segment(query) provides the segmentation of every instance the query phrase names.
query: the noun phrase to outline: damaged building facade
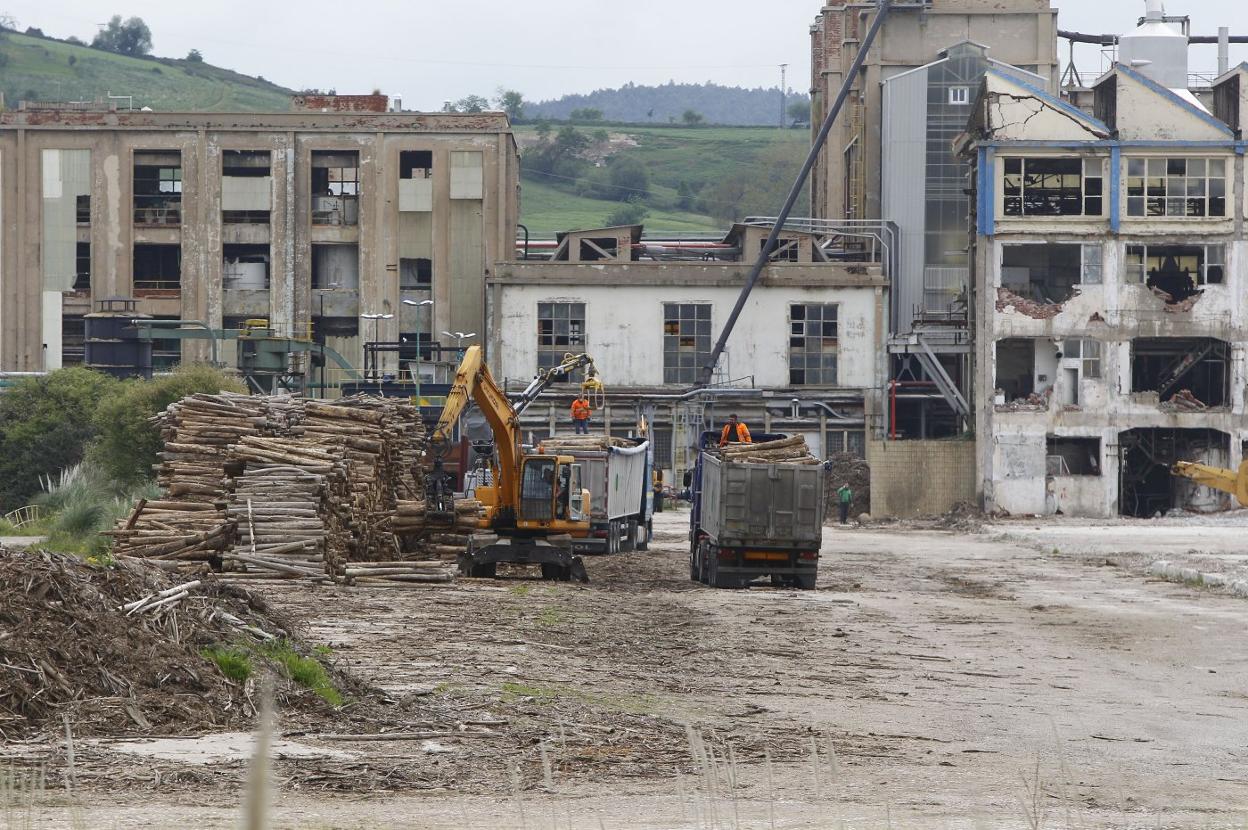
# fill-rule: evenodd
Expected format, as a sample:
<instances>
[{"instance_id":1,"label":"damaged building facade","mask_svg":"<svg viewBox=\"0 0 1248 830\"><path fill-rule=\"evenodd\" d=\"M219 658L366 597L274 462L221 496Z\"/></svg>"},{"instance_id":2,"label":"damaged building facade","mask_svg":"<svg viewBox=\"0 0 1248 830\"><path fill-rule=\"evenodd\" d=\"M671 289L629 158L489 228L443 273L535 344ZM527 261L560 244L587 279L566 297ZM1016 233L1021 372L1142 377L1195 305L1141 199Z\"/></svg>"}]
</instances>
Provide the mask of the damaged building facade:
<instances>
[{"instance_id":1,"label":"damaged building facade","mask_svg":"<svg viewBox=\"0 0 1248 830\"><path fill-rule=\"evenodd\" d=\"M62 105L27 105L0 116L0 371L42 371L82 362L84 319L106 297L136 298L138 311L158 319L197 320L215 329L238 329L249 319L265 319L282 336L321 338L359 367L365 340L426 344L441 331L483 332L485 280L491 263L510 257L518 219L518 158L508 119L502 114L455 115L388 112L385 96L320 96L296 99L291 112L260 114L122 112ZM210 356L207 342L159 339L155 344L156 367ZM397 371L396 354L389 354L386 368ZM229 344L221 356L230 365Z\"/></svg>"},{"instance_id":2,"label":"damaged building facade","mask_svg":"<svg viewBox=\"0 0 1248 830\"><path fill-rule=\"evenodd\" d=\"M988 70L960 147L974 166L973 300L976 338L975 418L980 490L985 508L1019 514L1149 517L1173 509L1210 510L1228 506L1225 497L1169 474L1174 461L1193 461L1234 469L1245 456L1248 322L1248 258L1243 231L1246 195L1243 136L1248 67L1242 65L1219 78L1203 102L1187 89L1186 62L1161 59L1116 65L1094 84L1088 113L1006 72Z\"/></svg>"},{"instance_id":3,"label":"damaged building facade","mask_svg":"<svg viewBox=\"0 0 1248 830\"><path fill-rule=\"evenodd\" d=\"M768 236L769 224L738 224L719 242L643 241L640 225L564 233L548 259L500 262L488 280L491 367L513 389L522 388L539 369L555 365L568 352L591 354L608 387L594 415L595 422L617 436L637 435L643 417L656 443L656 464L673 482L694 465L697 438L703 429L719 429L734 412L756 432L779 431L803 434L815 455L864 454L865 399L882 381L880 356L886 332L887 268L878 238L867 234L855 240L811 227L787 229L742 314L708 391L690 392L735 304L756 255ZM576 387L568 385L524 412L525 435L533 441L570 428L568 408Z\"/></svg>"}]
</instances>

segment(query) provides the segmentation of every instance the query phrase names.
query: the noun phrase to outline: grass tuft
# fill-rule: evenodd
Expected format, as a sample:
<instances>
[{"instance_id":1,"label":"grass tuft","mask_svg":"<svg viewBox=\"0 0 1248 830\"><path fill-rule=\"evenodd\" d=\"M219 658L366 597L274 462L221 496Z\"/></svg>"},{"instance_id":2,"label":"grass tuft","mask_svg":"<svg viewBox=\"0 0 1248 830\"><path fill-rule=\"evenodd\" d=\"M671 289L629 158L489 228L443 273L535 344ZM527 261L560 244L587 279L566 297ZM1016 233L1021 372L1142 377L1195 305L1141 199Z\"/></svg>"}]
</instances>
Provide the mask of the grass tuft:
<instances>
[{"instance_id":1,"label":"grass tuft","mask_svg":"<svg viewBox=\"0 0 1248 830\"><path fill-rule=\"evenodd\" d=\"M254 668L249 654L238 648L210 647L202 650L200 655L215 663L224 676L235 682L243 683L252 675Z\"/></svg>"},{"instance_id":2,"label":"grass tuft","mask_svg":"<svg viewBox=\"0 0 1248 830\"><path fill-rule=\"evenodd\" d=\"M262 653L268 658L278 664L292 681L312 691L334 707L342 706L344 702L343 696L334 685L324 665L314 658L300 656L287 641L279 640L262 646Z\"/></svg>"}]
</instances>

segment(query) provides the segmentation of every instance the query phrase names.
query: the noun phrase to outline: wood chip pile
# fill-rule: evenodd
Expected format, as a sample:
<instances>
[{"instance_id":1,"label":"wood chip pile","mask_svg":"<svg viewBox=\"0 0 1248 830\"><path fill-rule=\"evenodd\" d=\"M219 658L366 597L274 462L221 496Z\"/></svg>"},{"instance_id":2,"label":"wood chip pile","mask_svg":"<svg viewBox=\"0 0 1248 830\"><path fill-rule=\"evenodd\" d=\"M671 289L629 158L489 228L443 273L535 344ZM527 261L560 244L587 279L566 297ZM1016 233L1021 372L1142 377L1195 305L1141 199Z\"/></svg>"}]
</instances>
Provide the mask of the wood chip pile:
<instances>
[{"instance_id":1,"label":"wood chip pile","mask_svg":"<svg viewBox=\"0 0 1248 830\"><path fill-rule=\"evenodd\" d=\"M804 438L801 435L773 441L749 444L729 444L719 450L723 460L730 461L752 463L780 463L802 465L814 465L822 462L811 454Z\"/></svg>"},{"instance_id":2,"label":"wood chip pile","mask_svg":"<svg viewBox=\"0 0 1248 830\"><path fill-rule=\"evenodd\" d=\"M249 580L302 578L326 580L444 581L426 565L390 565L405 556L391 524L400 498L413 503L424 491L420 460L425 452L425 432L417 408L400 401L360 396L329 402L286 396L221 395L194 395L172 405L157 418L165 445L157 468L158 482L168 495L159 501L139 501L131 515L114 529L114 555L154 560L164 569L198 573L210 567L227 577ZM436 542L426 539L414 559L440 558Z\"/></svg>"}]
</instances>

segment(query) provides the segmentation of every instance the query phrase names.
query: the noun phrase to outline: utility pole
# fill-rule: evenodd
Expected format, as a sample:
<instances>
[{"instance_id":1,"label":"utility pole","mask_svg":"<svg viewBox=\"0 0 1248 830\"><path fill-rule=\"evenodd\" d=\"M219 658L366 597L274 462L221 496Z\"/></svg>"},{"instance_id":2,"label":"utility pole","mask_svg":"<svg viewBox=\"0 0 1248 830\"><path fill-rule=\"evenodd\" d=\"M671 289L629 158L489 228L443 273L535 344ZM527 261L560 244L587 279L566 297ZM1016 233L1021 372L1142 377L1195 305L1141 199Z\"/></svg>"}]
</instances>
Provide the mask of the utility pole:
<instances>
[{"instance_id":1,"label":"utility pole","mask_svg":"<svg viewBox=\"0 0 1248 830\"><path fill-rule=\"evenodd\" d=\"M787 113L787 88L786 84L787 76L787 68L788 64L780 64L781 76L781 105L780 128L784 129L786 125Z\"/></svg>"}]
</instances>

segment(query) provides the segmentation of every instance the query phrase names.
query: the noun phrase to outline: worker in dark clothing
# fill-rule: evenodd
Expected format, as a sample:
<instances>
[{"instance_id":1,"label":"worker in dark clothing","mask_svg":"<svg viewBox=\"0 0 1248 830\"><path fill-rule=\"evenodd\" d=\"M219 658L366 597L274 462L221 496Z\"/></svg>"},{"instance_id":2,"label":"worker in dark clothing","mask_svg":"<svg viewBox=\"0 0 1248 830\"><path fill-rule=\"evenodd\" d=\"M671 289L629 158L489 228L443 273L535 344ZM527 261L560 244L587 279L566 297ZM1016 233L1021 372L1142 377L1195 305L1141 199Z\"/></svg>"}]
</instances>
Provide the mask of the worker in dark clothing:
<instances>
[{"instance_id":1,"label":"worker in dark clothing","mask_svg":"<svg viewBox=\"0 0 1248 830\"><path fill-rule=\"evenodd\" d=\"M723 447L731 443L741 443L748 444L753 442L748 428L744 423L740 422L736 414L732 414L722 431L719 446Z\"/></svg>"},{"instance_id":2,"label":"worker in dark clothing","mask_svg":"<svg viewBox=\"0 0 1248 830\"><path fill-rule=\"evenodd\" d=\"M850 509L853 497L852 489L847 481L836 492L838 503L840 524L844 525L847 524Z\"/></svg>"}]
</instances>

